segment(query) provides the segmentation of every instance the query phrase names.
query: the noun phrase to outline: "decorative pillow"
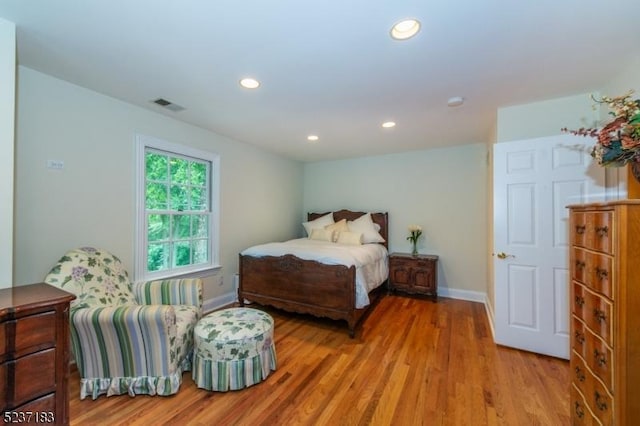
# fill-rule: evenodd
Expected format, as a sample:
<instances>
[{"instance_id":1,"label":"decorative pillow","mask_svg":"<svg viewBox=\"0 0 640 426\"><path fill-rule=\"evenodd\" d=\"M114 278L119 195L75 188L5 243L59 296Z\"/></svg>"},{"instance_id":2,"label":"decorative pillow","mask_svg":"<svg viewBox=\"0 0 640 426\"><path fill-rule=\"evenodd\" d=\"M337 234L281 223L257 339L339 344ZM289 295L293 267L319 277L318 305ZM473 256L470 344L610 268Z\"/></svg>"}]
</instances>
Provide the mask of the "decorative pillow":
<instances>
[{"instance_id":1,"label":"decorative pillow","mask_svg":"<svg viewBox=\"0 0 640 426\"><path fill-rule=\"evenodd\" d=\"M310 233L309 239L315 240L319 240L331 242L334 242L334 236L335 232L331 230L325 229L315 228L311 230L311 235Z\"/></svg>"},{"instance_id":2,"label":"decorative pillow","mask_svg":"<svg viewBox=\"0 0 640 426\"><path fill-rule=\"evenodd\" d=\"M385 242L384 238L376 231L375 224L372 219L370 213L367 213L353 221L347 222L350 232L359 232L363 234L363 244L372 243L380 243Z\"/></svg>"},{"instance_id":3,"label":"decorative pillow","mask_svg":"<svg viewBox=\"0 0 640 426\"><path fill-rule=\"evenodd\" d=\"M363 241L363 234L359 232L342 231L338 233L337 240L336 242L339 244L354 245L362 245Z\"/></svg>"},{"instance_id":4,"label":"decorative pillow","mask_svg":"<svg viewBox=\"0 0 640 426\"><path fill-rule=\"evenodd\" d=\"M333 217L333 213L329 213L326 215L318 218L312 221L304 222L303 225L306 231L309 237L312 229L317 228L324 229L328 225L335 223Z\"/></svg>"},{"instance_id":5,"label":"decorative pillow","mask_svg":"<svg viewBox=\"0 0 640 426\"><path fill-rule=\"evenodd\" d=\"M349 231L349 230L346 219L343 219L338 222L333 223L335 224L327 225L325 229L333 232L333 239L334 243L337 239L339 233L345 231Z\"/></svg>"}]
</instances>

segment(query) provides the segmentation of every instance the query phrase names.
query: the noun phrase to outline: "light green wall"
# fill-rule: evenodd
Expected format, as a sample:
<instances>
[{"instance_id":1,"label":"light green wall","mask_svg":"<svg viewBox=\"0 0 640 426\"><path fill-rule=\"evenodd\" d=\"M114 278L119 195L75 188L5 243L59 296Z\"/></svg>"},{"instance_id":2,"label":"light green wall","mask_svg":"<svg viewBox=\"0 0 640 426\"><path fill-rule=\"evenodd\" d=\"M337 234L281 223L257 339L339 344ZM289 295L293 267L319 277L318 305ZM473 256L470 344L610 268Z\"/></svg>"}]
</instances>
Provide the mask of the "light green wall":
<instances>
[{"instance_id":1,"label":"light green wall","mask_svg":"<svg viewBox=\"0 0 640 426\"><path fill-rule=\"evenodd\" d=\"M301 217L303 168L301 163L289 160L157 113L125 103L24 67L19 67L16 158L15 271L14 284L19 285L41 281L58 258L71 248L92 245L107 249L121 257L132 277L133 272L135 211L134 196L135 134L139 133L220 154L221 175L220 260L222 266L223 286L219 285L219 275L205 279L205 300L232 292L232 276L237 272L238 252L252 244L294 237ZM53 170L46 167L47 159L64 161L64 170Z\"/></svg>"},{"instance_id":2,"label":"light green wall","mask_svg":"<svg viewBox=\"0 0 640 426\"><path fill-rule=\"evenodd\" d=\"M561 135L561 128L565 127L570 128L591 127L597 124L598 114L592 107L593 102L589 99L589 93L579 95L508 107L498 108L497 121L497 142L530 139L547 136Z\"/></svg>"},{"instance_id":3,"label":"light green wall","mask_svg":"<svg viewBox=\"0 0 640 426\"><path fill-rule=\"evenodd\" d=\"M336 161L309 163L304 166L304 211L327 211L345 208L366 211L389 211L390 229L390 251L409 252L411 247L406 239L409 225L418 224L424 228L424 236L419 243L419 252L440 255L439 284L444 292L463 291L458 296L465 297L464 292L477 292L476 296L486 292L486 262L485 257L487 236L486 231L487 198L486 177L486 144L472 144L463 146Z\"/></svg>"},{"instance_id":4,"label":"light green wall","mask_svg":"<svg viewBox=\"0 0 640 426\"><path fill-rule=\"evenodd\" d=\"M0 19L0 76L0 288L6 288L11 287L13 280L13 216L14 194L13 188L14 184L14 134L16 46L15 23Z\"/></svg>"}]
</instances>

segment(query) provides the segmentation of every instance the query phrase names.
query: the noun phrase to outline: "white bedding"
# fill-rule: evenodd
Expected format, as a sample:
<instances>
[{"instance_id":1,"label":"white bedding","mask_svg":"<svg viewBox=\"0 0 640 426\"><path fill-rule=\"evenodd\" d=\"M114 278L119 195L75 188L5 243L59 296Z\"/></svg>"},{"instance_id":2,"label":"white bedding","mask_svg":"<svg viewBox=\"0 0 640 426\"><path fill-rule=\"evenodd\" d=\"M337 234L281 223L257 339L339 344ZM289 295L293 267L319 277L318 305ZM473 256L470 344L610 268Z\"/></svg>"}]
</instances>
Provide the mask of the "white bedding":
<instances>
[{"instance_id":1,"label":"white bedding","mask_svg":"<svg viewBox=\"0 0 640 426\"><path fill-rule=\"evenodd\" d=\"M380 244L348 245L303 238L281 242L275 242L254 246L244 250L241 254L255 257L270 256L282 256L286 254L292 254L301 259L308 260L313 260L326 264L356 266L356 308L363 308L370 303L368 296L369 292L383 283L388 278L388 253L386 248Z\"/></svg>"}]
</instances>

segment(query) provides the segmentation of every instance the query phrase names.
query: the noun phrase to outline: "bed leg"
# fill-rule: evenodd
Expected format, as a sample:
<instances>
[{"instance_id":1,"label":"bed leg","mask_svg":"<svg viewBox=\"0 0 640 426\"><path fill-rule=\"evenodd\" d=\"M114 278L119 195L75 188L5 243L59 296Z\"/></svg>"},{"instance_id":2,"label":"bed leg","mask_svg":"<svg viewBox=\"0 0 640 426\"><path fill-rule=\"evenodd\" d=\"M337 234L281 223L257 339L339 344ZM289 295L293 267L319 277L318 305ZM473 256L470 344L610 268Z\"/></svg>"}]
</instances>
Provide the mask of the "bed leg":
<instances>
[{"instance_id":1,"label":"bed leg","mask_svg":"<svg viewBox=\"0 0 640 426\"><path fill-rule=\"evenodd\" d=\"M355 327L357 322L353 321L347 321L348 324L348 328L349 336L352 340L355 336Z\"/></svg>"}]
</instances>

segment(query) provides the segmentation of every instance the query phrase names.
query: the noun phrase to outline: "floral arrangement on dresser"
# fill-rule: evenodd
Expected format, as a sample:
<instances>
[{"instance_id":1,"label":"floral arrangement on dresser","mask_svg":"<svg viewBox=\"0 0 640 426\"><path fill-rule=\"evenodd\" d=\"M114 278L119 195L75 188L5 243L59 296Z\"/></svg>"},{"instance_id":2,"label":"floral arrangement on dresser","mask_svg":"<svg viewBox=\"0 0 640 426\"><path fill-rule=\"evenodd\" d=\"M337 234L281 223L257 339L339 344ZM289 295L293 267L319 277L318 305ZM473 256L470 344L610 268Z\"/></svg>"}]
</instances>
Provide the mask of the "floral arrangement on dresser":
<instances>
[{"instance_id":1,"label":"floral arrangement on dresser","mask_svg":"<svg viewBox=\"0 0 640 426\"><path fill-rule=\"evenodd\" d=\"M412 255L415 255L414 256L418 254L417 245L418 240L422 234L422 227L419 225L410 225L408 228L409 232L409 236L406 239L412 243Z\"/></svg>"},{"instance_id":2,"label":"floral arrangement on dresser","mask_svg":"<svg viewBox=\"0 0 640 426\"><path fill-rule=\"evenodd\" d=\"M566 128L561 129L562 131L581 136L597 138L597 142L591 151L591 156L602 166L622 167L627 164L634 166L640 163L640 99L632 99L633 91L629 91L624 95L616 97L603 96L599 99L592 95L591 97L596 103L595 107L599 104L605 105L610 109L609 115L613 118L601 128L582 128L575 130L570 130Z\"/></svg>"}]
</instances>

